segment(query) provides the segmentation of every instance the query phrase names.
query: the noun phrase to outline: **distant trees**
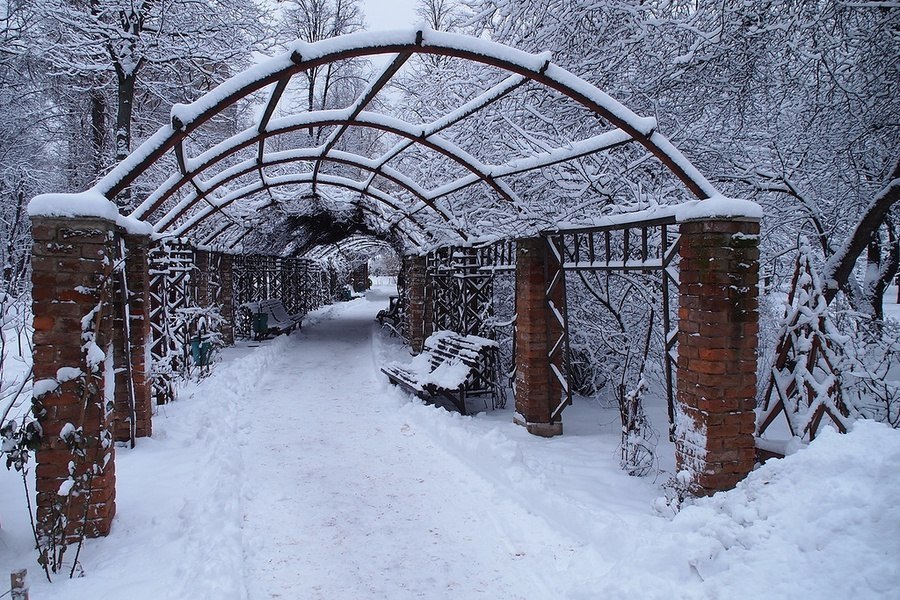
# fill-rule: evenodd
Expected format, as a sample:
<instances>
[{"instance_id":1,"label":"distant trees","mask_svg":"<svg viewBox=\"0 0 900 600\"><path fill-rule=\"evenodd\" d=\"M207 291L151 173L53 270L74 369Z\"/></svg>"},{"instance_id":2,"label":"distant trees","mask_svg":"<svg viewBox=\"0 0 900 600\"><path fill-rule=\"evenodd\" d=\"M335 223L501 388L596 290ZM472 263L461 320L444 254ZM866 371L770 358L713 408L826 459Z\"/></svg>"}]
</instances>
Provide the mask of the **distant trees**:
<instances>
[{"instance_id":1,"label":"distant trees","mask_svg":"<svg viewBox=\"0 0 900 600\"><path fill-rule=\"evenodd\" d=\"M44 92L48 83L40 64L34 54L33 37L39 22L39 14L31 2L5 2L0 5L0 301L5 301L7 294L16 296L26 288L24 278L27 266L27 254L30 249L30 230L25 210L28 200L46 185L56 181L52 167L54 148L53 112Z\"/></svg>"},{"instance_id":2,"label":"distant trees","mask_svg":"<svg viewBox=\"0 0 900 600\"><path fill-rule=\"evenodd\" d=\"M897 271L898 220L890 214L900 194L897 166L900 155L900 102L895 87L900 73L896 37L900 24L900 10L886 2L846 3L838 0L723 3L555 0L510 3L497 0L463 0L476 27L502 42L533 51L552 50L555 61L593 82L641 114L657 115L663 132L729 194L756 200L766 206L768 253L785 279L789 276L793 262L774 259L797 245L796 235L809 235L820 249L831 294L842 288L857 309L880 317L883 289ZM862 252L866 252L869 266L859 280L851 275ZM549 106L545 115L559 124L567 119Z\"/></svg>"},{"instance_id":3,"label":"distant trees","mask_svg":"<svg viewBox=\"0 0 900 600\"><path fill-rule=\"evenodd\" d=\"M297 39L311 43L320 41L328 38L360 31L365 28L361 8L358 0L282 0L283 14L279 27L278 39L284 43ZM362 62L358 60L350 60L339 63L330 63L323 67L315 67L305 72L305 109L309 111L335 107L347 99L346 91L356 91L365 79L359 68Z\"/></svg>"},{"instance_id":4,"label":"distant trees","mask_svg":"<svg viewBox=\"0 0 900 600\"><path fill-rule=\"evenodd\" d=\"M57 101L75 123L82 123L94 158L89 165L91 179L99 175L106 166L127 156L132 148L133 128L136 122L149 120L148 126L140 129L148 134L168 118L168 107L175 102L188 100L211 88L241 66L263 34L260 24L260 11L251 0L174 0L133 2L121 0L49 0L42 5L43 27L36 52L44 62L57 85ZM113 152L108 150L111 126ZM80 107L89 106L87 119ZM84 163L76 159L79 168L85 168Z\"/></svg>"}]
</instances>

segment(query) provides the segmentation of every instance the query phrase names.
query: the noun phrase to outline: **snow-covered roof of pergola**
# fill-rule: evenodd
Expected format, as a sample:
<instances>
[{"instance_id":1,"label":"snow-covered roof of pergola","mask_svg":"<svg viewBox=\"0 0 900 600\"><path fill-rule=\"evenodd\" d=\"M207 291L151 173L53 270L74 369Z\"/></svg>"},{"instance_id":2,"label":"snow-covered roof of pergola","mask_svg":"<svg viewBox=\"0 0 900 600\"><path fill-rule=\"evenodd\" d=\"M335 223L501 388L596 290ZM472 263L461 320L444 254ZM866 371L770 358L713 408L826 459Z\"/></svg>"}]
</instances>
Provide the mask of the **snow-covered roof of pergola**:
<instances>
[{"instance_id":1,"label":"snow-covered roof of pergola","mask_svg":"<svg viewBox=\"0 0 900 600\"><path fill-rule=\"evenodd\" d=\"M520 235L548 225L534 199L523 199L529 188L528 176L557 165L636 142L663 164L696 197L703 200L719 193L656 128L656 119L639 116L585 80L552 63L548 54L534 55L479 38L428 30L350 34L311 44L296 41L285 51L231 78L190 104L174 106L171 120L91 188L82 194L46 195L31 201L30 214L118 214L110 201L129 188L139 205L130 215L118 219L133 229L151 229L156 235L195 236L208 243L237 244L253 226L246 214L293 203L339 204L357 211L372 236L396 239L410 251L509 233L508 222L517 221ZM460 136L458 126L479 113L493 109L527 85L535 86L585 111L588 135L523 156L492 162L479 151L485 140L473 139L471 130ZM423 122L411 122L372 110L373 101L411 57L418 54L443 56L481 64L496 71L495 82L442 116ZM274 116L285 112L284 97L292 78L316 67L356 58L385 54L393 56L345 108ZM257 93L265 94L252 127L216 141L213 128L204 126ZM387 148L367 154L358 149L341 150L337 146L351 128L378 131L393 141ZM303 147L290 146L301 131L324 127L321 144ZM147 184L148 172L165 166L170 171L161 184ZM749 209L733 203L718 203L733 214ZM416 173L404 172L402 164L415 163ZM403 160L415 151L417 161Z\"/></svg>"}]
</instances>

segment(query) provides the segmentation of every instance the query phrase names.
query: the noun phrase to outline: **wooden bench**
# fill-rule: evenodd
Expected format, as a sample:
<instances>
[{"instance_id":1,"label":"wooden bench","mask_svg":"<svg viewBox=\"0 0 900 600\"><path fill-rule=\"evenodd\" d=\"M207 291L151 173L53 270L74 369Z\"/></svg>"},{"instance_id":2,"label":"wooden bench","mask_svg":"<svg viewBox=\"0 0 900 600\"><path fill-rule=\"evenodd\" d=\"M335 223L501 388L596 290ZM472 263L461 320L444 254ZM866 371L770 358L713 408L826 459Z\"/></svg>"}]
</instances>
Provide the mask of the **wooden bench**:
<instances>
[{"instance_id":1,"label":"wooden bench","mask_svg":"<svg viewBox=\"0 0 900 600\"><path fill-rule=\"evenodd\" d=\"M294 329L302 326L303 313L288 314L280 299L268 299L254 302L247 302L241 306L249 310L253 318L251 326L255 339L261 339L270 334L290 333ZM263 315L265 324L263 324Z\"/></svg>"},{"instance_id":2,"label":"wooden bench","mask_svg":"<svg viewBox=\"0 0 900 600\"><path fill-rule=\"evenodd\" d=\"M495 341L472 335L465 336L449 331L438 331L424 342L424 351L407 365L393 363L381 368L393 385L399 385L427 401L437 396L442 396L451 401L462 414L467 414L466 396L491 394L493 407L496 396L495 370L498 346Z\"/></svg>"},{"instance_id":3,"label":"wooden bench","mask_svg":"<svg viewBox=\"0 0 900 600\"><path fill-rule=\"evenodd\" d=\"M400 319L400 311L399 296L389 296L389 308L380 310L376 315L376 319L382 327L388 326L394 334L395 333Z\"/></svg>"}]
</instances>

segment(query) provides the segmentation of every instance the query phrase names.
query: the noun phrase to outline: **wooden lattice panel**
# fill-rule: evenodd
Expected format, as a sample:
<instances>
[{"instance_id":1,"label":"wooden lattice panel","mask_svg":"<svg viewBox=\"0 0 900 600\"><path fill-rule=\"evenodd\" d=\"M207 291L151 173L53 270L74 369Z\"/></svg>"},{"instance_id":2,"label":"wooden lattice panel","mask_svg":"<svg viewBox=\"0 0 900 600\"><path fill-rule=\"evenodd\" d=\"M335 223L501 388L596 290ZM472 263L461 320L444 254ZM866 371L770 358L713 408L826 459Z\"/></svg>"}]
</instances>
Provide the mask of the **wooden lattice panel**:
<instances>
[{"instance_id":1,"label":"wooden lattice panel","mask_svg":"<svg viewBox=\"0 0 900 600\"><path fill-rule=\"evenodd\" d=\"M246 303L269 299L279 299L289 314L307 313L331 301L331 275L319 261L305 258L286 258L258 255L235 256L233 264L233 295L235 322L235 335L242 337L250 337L251 333L249 314L243 307Z\"/></svg>"},{"instance_id":2,"label":"wooden lattice panel","mask_svg":"<svg viewBox=\"0 0 900 600\"><path fill-rule=\"evenodd\" d=\"M188 244L180 240L164 240L151 249L149 260L150 292L151 374L153 389L152 393L158 405L166 403L174 399L173 374L181 370L186 359L186 346L189 335L186 320L178 318L178 310L196 306L196 286L191 279L197 274L194 251Z\"/></svg>"},{"instance_id":3,"label":"wooden lattice panel","mask_svg":"<svg viewBox=\"0 0 900 600\"><path fill-rule=\"evenodd\" d=\"M433 331L450 330L465 335L473 334L492 337L487 325L493 314L492 289L493 273L489 270L482 270L478 250L471 248L444 248L429 255L427 266L427 292L432 309Z\"/></svg>"}]
</instances>

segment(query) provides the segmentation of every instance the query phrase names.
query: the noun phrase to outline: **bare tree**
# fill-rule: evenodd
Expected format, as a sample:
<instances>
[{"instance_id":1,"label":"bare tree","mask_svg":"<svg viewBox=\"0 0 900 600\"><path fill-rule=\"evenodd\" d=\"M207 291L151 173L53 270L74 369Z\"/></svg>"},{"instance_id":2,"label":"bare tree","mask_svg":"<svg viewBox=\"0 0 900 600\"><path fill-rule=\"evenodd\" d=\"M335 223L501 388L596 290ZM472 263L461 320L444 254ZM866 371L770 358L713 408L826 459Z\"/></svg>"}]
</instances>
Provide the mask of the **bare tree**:
<instances>
[{"instance_id":1,"label":"bare tree","mask_svg":"<svg viewBox=\"0 0 900 600\"><path fill-rule=\"evenodd\" d=\"M283 19L280 28L280 39L285 42L297 39L310 43L337 36L361 31L365 28L360 5L358 0L281 0L285 6ZM361 61L347 61L343 63L330 63L323 67L313 67L305 72L306 86L306 109L310 111L332 107L343 99L339 97L341 89L358 89L362 79L358 68ZM309 132L312 137L312 129Z\"/></svg>"},{"instance_id":2,"label":"bare tree","mask_svg":"<svg viewBox=\"0 0 900 600\"><path fill-rule=\"evenodd\" d=\"M232 65L239 67L262 36L258 7L250 0L145 0L138 2L119 0L51 0L44 6L46 22L41 54L66 94L77 105L83 97L88 98L91 146L95 157L92 176L98 175L110 160L119 161L127 156L132 146L133 123L144 107L135 105L140 98L163 97L167 105L193 96L191 89L205 87L203 80L220 81L229 74ZM114 152L109 157L106 146L109 112L114 112ZM186 87L184 73L190 73Z\"/></svg>"}]
</instances>

